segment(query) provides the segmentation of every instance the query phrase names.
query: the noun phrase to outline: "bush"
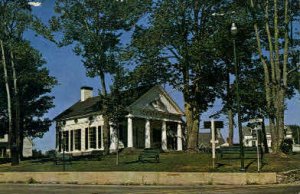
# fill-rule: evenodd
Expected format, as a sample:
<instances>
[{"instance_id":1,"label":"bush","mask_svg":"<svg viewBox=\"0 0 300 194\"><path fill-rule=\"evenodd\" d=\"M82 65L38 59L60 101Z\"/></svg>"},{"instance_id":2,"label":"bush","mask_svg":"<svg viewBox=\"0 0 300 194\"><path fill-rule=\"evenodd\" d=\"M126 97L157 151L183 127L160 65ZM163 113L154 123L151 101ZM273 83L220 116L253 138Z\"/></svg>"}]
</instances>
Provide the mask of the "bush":
<instances>
[{"instance_id":1,"label":"bush","mask_svg":"<svg viewBox=\"0 0 300 194\"><path fill-rule=\"evenodd\" d=\"M32 150L32 159L39 159L44 157L44 156L41 150L37 150L36 149Z\"/></svg>"},{"instance_id":2,"label":"bush","mask_svg":"<svg viewBox=\"0 0 300 194\"><path fill-rule=\"evenodd\" d=\"M292 150L293 140L291 139L284 139L284 140L281 145L281 150L282 152L287 154L292 152Z\"/></svg>"}]
</instances>

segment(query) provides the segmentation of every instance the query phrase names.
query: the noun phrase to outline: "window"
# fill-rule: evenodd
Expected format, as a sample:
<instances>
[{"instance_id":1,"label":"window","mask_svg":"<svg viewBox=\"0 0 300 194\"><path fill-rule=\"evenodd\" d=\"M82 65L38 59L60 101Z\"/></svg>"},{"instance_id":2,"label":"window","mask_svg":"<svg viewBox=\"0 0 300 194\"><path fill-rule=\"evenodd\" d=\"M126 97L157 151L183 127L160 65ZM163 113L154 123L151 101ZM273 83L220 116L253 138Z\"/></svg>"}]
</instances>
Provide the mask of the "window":
<instances>
[{"instance_id":1,"label":"window","mask_svg":"<svg viewBox=\"0 0 300 194\"><path fill-rule=\"evenodd\" d=\"M64 149L65 151L69 151L69 131L64 131L63 134L63 141Z\"/></svg>"},{"instance_id":2,"label":"window","mask_svg":"<svg viewBox=\"0 0 300 194\"><path fill-rule=\"evenodd\" d=\"M95 150L96 146L96 127L92 127L91 129L90 127L89 136L90 144L90 148L94 148Z\"/></svg>"},{"instance_id":3,"label":"window","mask_svg":"<svg viewBox=\"0 0 300 194\"><path fill-rule=\"evenodd\" d=\"M88 140L89 139L88 136L88 128L85 128L85 148L86 150L89 149Z\"/></svg>"},{"instance_id":4,"label":"window","mask_svg":"<svg viewBox=\"0 0 300 194\"><path fill-rule=\"evenodd\" d=\"M59 152L63 151L62 150L62 132L59 132L58 135L58 140Z\"/></svg>"},{"instance_id":5,"label":"window","mask_svg":"<svg viewBox=\"0 0 300 194\"><path fill-rule=\"evenodd\" d=\"M0 139L4 139L5 135L4 131L0 130Z\"/></svg>"},{"instance_id":6,"label":"window","mask_svg":"<svg viewBox=\"0 0 300 194\"><path fill-rule=\"evenodd\" d=\"M98 147L100 148L102 144L101 145L102 137L102 132L101 134L102 127L100 126L98 126Z\"/></svg>"},{"instance_id":7,"label":"window","mask_svg":"<svg viewBox=\"0 0 300 194\"><path fill-rule=\"evenodd\" d=\"M75 130L75 150L81 150L81 129L77 129L79 130Z\"/></svg>"},{"instance_id":8,"label":"window","mask_svg":"<svg viewBox=\"0 0 300 194\"><path fill-rule=\"evenodd\" d=\"M71 137L71 142L70 151L73 151L74 139L74 130L72 130L71 132L71 136L70 139Z\"/></svg>"}]
</instances>

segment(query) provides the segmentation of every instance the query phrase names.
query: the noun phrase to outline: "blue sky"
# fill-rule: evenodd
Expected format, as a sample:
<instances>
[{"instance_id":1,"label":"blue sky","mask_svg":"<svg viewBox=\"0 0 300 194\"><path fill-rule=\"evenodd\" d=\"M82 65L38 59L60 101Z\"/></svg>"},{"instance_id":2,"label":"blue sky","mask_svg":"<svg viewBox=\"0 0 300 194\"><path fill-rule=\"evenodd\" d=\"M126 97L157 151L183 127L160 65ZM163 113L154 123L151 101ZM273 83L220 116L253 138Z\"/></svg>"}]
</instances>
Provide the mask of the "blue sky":
<instances>
[{"instance_id":1,"label":"blue sky","mask_svg":"<svg viewBox=\"0 0 300 194\"><path fill-rule=\"evenodd\" d=\"M51 75L56 77L59 83L52 91L51 95L55 96L55 108L51 109L46 116L52 119L53 118L80 99L80 86L90 86L94 88L94 95L97 95L100 87L100 82L98 78L89 78L87 77L80 57L75 55L72 51L72 47L68 47L58 48L55 44L35 35L31 32L29 32L24 36L31 41L32 46L39 50L42 54L47 63ZM298 95L292 99L287 101L286 124L300 124L300 96ZM44 151L55 148L55 128L53 123L48 133L46 133L42 139L35 139L35 148ZM46 23L50 17L54 14L53 10L54 0L45 0L41 7L34 7L33 10L34 14L40 18ZM167 86L166 89L183 110L183 98L180 92L174 90L170 87ZM201 126L203 121L208 119L209 116L213 114L221 108L221 102L217 101L213 107L201 116ZM129 37L124 35L122 42L127 42ZM221 131L226 137L226 128ZM235 141L239 138L235 133ZM225 127L227 127L227 121L225 120Z\"/></svg>"}]
</instances>

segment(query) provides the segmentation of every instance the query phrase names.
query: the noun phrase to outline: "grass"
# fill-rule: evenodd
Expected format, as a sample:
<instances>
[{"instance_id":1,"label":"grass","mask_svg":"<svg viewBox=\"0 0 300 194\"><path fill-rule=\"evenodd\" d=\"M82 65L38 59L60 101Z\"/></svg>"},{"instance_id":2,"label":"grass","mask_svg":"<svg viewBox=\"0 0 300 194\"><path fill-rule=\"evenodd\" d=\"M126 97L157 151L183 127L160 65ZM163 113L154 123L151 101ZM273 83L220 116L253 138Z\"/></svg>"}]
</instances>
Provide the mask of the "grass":
<instances>
[{"instance_id":1,"label":"grass","mask_svg":"<svg viewBox=\"0 0 300 194\"><path fill-rule=\"evenodd\" d=\"M164 153L160 154L160 163L150 162L141 163L137 161L138 154L134 154L128 155L120 154L119 165L116 165L116 155L110 155L105 157L100 161L75 161L70 165L66 165L66 171L155 171L178 172L239 172L240 163L240 159L228 159L216 160L216 169L212 168L211 154L197 153L182 153L172 152L170 153ZM264 157L263 163L262 172L277 172L300 168L300 154L296 155L290 155L285 158L269 154ZM63 165L56 165L52 162L48 162L34 163L30 161L22 161L19 166L10 166L9 163L0 165L0 172L54 172L63 171ZM245 165L248 172L257 172L257 161L254 159L245 159Z\"/></svg>"}]
</instances>

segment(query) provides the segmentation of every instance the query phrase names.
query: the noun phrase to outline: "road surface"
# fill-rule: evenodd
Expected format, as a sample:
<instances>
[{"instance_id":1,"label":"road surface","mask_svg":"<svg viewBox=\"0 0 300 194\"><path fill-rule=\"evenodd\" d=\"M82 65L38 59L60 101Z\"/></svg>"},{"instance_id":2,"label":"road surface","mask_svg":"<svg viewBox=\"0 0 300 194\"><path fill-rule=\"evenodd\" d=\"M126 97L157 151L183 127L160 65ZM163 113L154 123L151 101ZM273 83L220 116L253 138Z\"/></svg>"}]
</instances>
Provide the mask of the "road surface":
<instances>
[{"instance_id":1,"label":"road surface","mask_svg":"<svg viewBox=\"0 0 300 194\"><path fill-rule=\"evenodd\" d=\"M104 194L124 194L128 193L149 194L153 193L166 194L180 194L186 193L190 194L203 193L220 193L224 194L239 193L247 194L251 193L260 194L276 193L293 194L300 194L300 185L249 185L245 186L219 185L211 185L191 187L181 186L110 186L88 185L55 185L33 184L0 184L0 194Z\"/></svg>"}]
</instances>

